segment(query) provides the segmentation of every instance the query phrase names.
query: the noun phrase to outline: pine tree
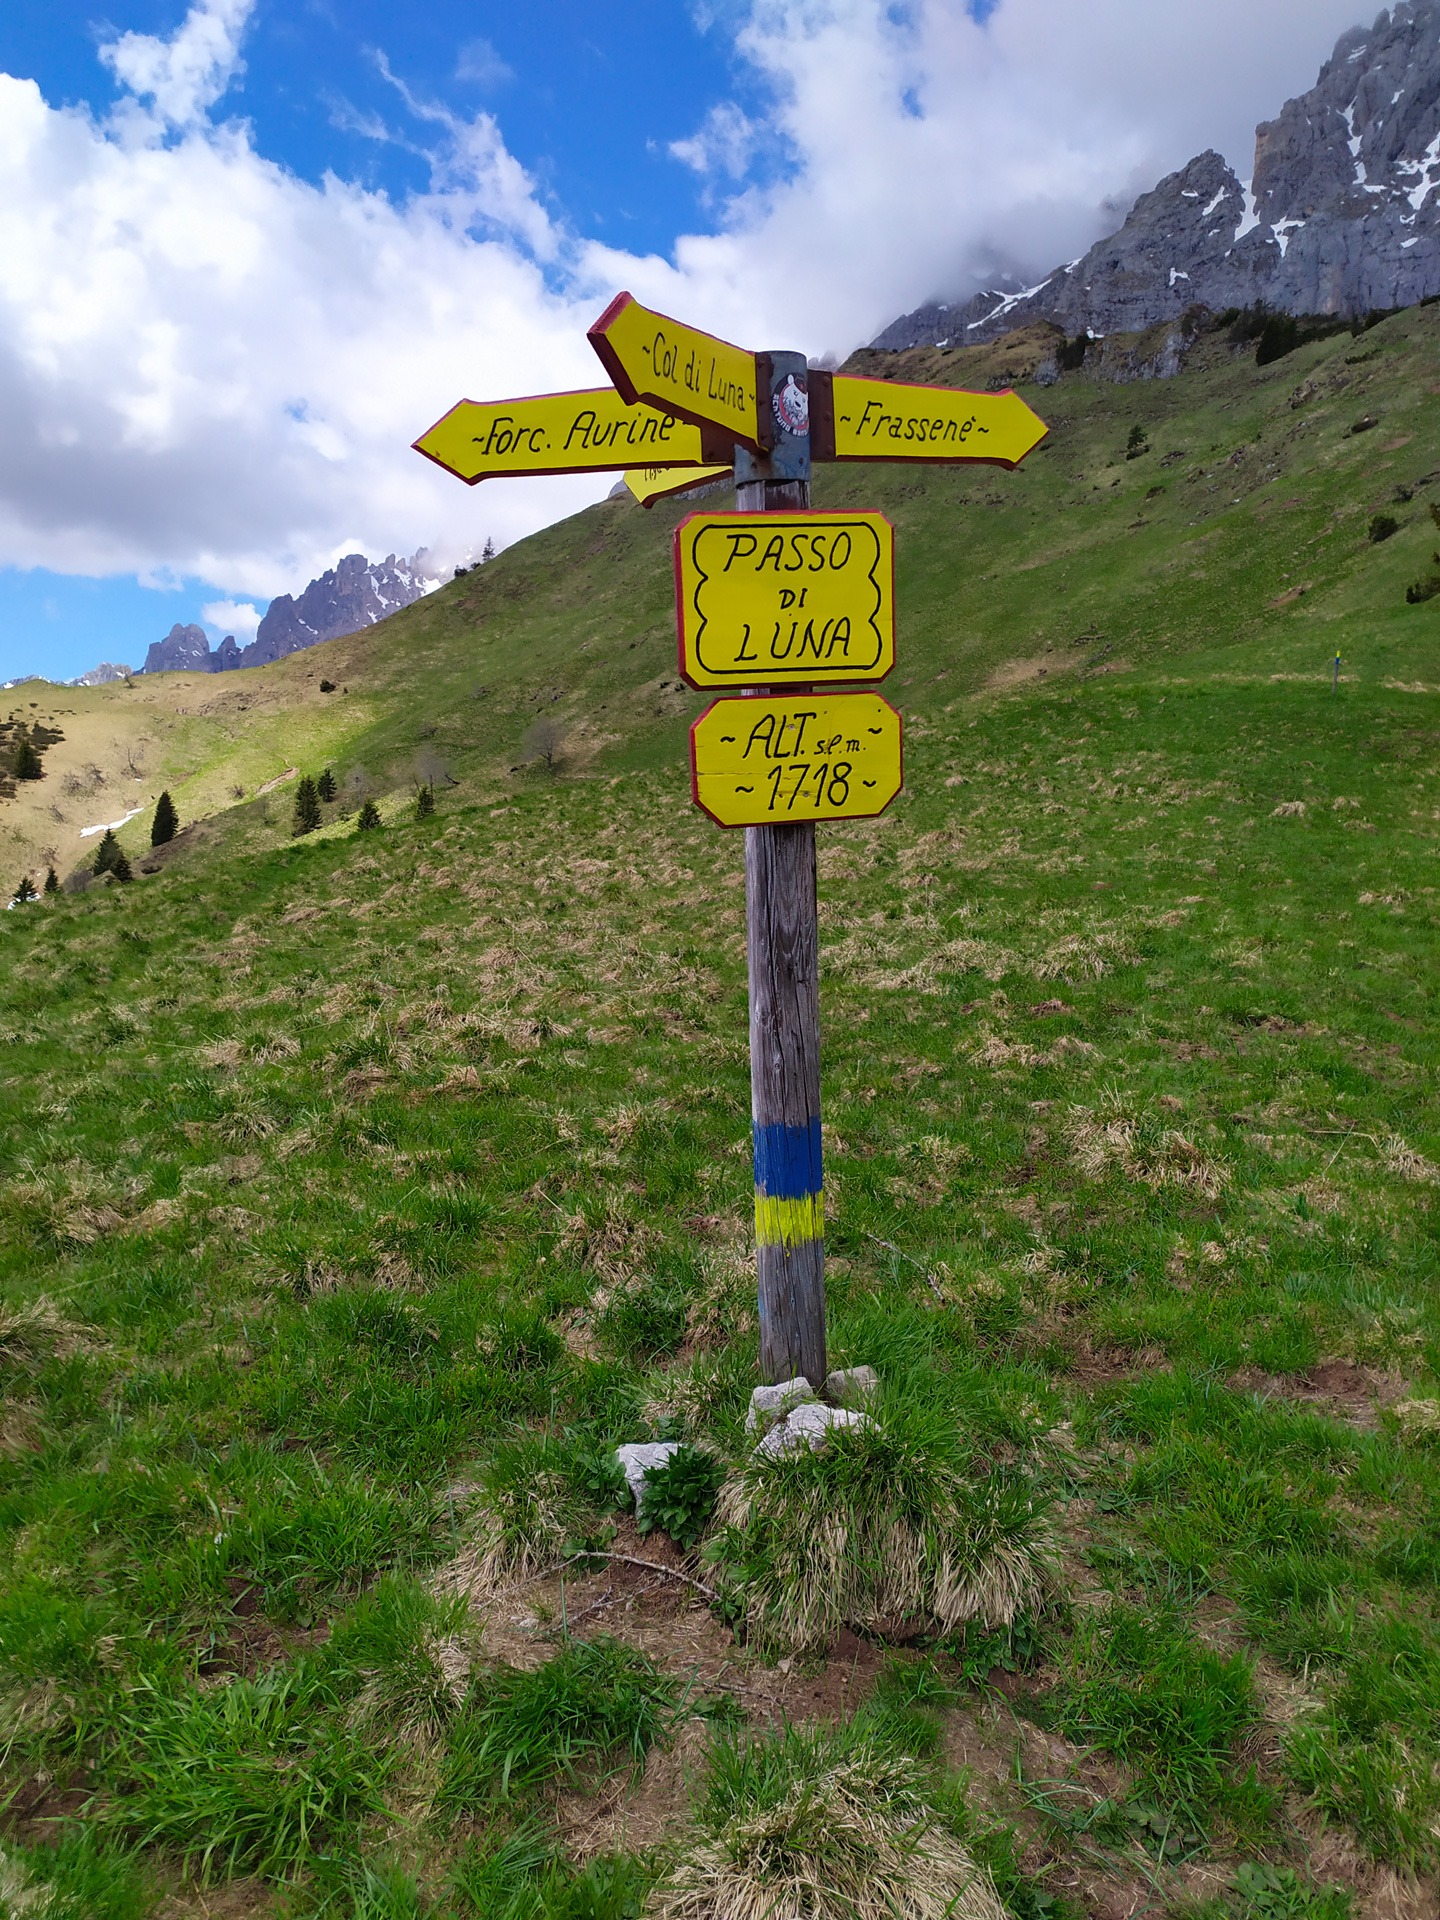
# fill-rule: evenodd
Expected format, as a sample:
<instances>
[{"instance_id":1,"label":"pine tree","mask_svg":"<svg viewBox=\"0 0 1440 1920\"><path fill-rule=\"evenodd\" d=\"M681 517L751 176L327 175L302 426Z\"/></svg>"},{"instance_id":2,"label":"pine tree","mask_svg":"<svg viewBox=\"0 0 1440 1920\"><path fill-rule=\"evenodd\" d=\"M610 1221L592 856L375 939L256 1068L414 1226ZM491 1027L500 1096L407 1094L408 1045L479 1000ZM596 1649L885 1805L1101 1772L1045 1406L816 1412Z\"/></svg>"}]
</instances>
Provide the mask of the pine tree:
<instances>
[{"instance_id":1,"label":"pine tree","mask_svg":"<svg viewBox=\"0 0 1440 1920\"><path fill-rule=\"evenodd\" d=\"M300 778L296 793L292 833L297 837L311 832L321 824L321 809L320 798L314 777L305 775Z\"/></svg>"},{"instance_id":2,"label":"pine tree","mask_svg":"<svg viewBox=\"0 0 1440 1920\"><path fill-rule=\"evenodd\" d=\"M117 860L123 856L113 829L107 827L96 853L92 868L93 873L97 876L113 870Z\"/></svg>"},{"instance_id":3,"label":"pine tree","mask_svg":"<svg viewBox=\"0 0 1440 1920\"><path fill-rule=\"evenodd\" d=\"M337 793L337 785L335 777L331 769L327 766L322 772L317 781L317 791L321 801L327 803L334 801Z\"/></svg>"},{"instance_id":4,"label":"pine tree","mask_svg":"<svg viewBox=\"0 0 1440 1920\"><path fill-rule=\"evenodd\" d=\"M151 830L151 846L159 846L172 840L178 828L178 815L167 789L159 797Z\"/></svg>"},{"instance_id":5,"label":"pine tree","mask_svg":"<svg viewBox=\"0 0 1440 1920\"><path fill-rule=\"evenodd\" d=\"M487 536L481 556L481 562L488 562L496 558L496 550L492 538Z\"/></svg>"},{"instance_id":6,"label":"pine tree","mask_svg":"<svg viewBox=\"0 0 1440 1920\"><path fill-rule=\"evenodd\" d=\"M357 820L357 831L363 832L378 829L381 825L381 816L375 803L370 799L366 799L360 808Z\"/></svg>"},{"instance_id":7,"label":"pine tree","mask_svg":"<svg viewBox=\"0 0 1440 1920\"><path fill-rule=\"evenodd\" d=\"M122 883L130 883L133 879L133 872L127 857L122 849L117 847L116 855L110 870L115 881Z\"/></svg>"},{"instance_id":8,"label":"pine tree","mask_svg":"<svg viewBox=\"0 0 1440 1920\"><path fill-rule=\"evenodd\" d=\"M37 898L36 891L28 875L22 875L13 898L13 904L17 906L27 904Z\"/></svg>"},{"instance_id":9,"label":"pine tree","mask_svg":"<svg viewBox=\"0 0 1440 1920\"><path fill-rule=\"evenodd\" d=\"M27 731L22 728L18 735L15 753L14 777L22 780L37 780L43 777L41 758Z\"/></svg>"},{"instance_id":10,"label":"pine tree","mask_svg":"<svg viewBox=\"0 0 1440 1920\"><path fill-rule=\"evenodd\" d=\"M435 811L434 785L426 784L419 789L415 804L415 818L417 822L430 817Z\"/></svg>"},{"instance_id":11,"label":"pine tree","mask_svg":"<svg viewBox=\"0 0 1440 1920\"><path fill-rule=\"evenodd\" d=\"M50 866L47 870L43 890L46 895L50 895L58 893L60 889L60 884L54 867Z\"/></svg>"}]
</instances>

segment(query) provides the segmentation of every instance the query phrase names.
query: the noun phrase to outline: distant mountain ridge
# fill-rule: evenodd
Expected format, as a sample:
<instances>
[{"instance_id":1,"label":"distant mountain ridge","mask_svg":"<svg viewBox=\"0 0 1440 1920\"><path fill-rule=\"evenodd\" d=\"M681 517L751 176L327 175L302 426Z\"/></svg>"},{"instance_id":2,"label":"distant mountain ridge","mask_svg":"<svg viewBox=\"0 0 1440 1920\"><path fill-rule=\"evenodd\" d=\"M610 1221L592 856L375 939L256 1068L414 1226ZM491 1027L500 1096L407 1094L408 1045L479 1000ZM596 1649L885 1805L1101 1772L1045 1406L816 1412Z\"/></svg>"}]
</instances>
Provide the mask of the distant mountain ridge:
<instances>
[{"instance_id":1,"label":"distant mountain ridge","mask_svg":"<svg viewBox=\"0 0 1440 1920\"><path fill-rule=\"evenodd\" d=\"M1297 315L1354 315L1403 308L1440 293L1440 0L1404 0L1367 28L1343 34L1314 87L1258 128L1252 181L1243 182L1214 150L1201 154L1137 201L1121 229L1033 288L984 291L959 307L932 302L893 322L871 344L880 349L979 344L1041 319L1072 335L1144 331L1201 305L1213 311L1259 306Z\"/></svg>"},{"instance_id":2,"label":"distant mountain ridge","mask_svg":"<svg viewBox=\"0 0 1440 1920\"><path fill-rule=\"evenodd\" d=\"M260 623L254 641L242 647L228 634L213 651L204 628L176 623L165 638L150 645L142 671L149 673L180 670L216 672L272 663L298 650L362 630L417 601L438 582L427 569L429 554L423 549L408 560L391 555L375 563L358 553L345 556L330 570L310 582L298 598L284 593L272 601Z\"/></svg>"}]
</instances>

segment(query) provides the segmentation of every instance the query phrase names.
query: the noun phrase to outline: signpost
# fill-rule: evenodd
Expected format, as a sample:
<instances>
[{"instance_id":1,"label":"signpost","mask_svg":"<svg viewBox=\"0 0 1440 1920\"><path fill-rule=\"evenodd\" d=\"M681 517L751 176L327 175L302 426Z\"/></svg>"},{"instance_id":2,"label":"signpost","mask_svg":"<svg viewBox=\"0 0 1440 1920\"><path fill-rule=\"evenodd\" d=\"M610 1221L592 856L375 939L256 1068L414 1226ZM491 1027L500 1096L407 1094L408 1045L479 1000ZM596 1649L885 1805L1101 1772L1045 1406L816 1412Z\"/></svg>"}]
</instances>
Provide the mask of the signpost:
<instances>
[{"instance_id":1,"label":"signpost","mask_svg":"<svg viewBox=\"0 0 1440 1920\"><path fill-rule=\"evenodd\" d=\"M1042 441L1048 429L1016 393L976 394L812 371L800 353L753 354L649 310L621 293L590 330L589 337L615 388L484 405L463 401L415 443L418 450L472 484L485 476L626 469L626 484L643 505L734 471L737 513L694 513L676 530L675 562L680 674L691 686L729 689L690 729L694 801L719 825L745 829L755 1213L762 1375L773 1383L803 1374L817 1390L826 1378L815 822L877 816L902 788L901 716L874 690L895 664L894 532L881 513L811 511L811 461L979 462L1012 468Z\"/></svg>"},{"instance_id":2,"label":"signpost","mask_svg":"<svg viewBox=\"0 0 1440 1920\"><path fill-rule=\"evenodd\" d=\"M785 515L693 514L679 526L674 540L680 675L694 687L833 683L880 680L894 667L894 530L882 514L803 512Z\"/></svg>"}]
</instances>

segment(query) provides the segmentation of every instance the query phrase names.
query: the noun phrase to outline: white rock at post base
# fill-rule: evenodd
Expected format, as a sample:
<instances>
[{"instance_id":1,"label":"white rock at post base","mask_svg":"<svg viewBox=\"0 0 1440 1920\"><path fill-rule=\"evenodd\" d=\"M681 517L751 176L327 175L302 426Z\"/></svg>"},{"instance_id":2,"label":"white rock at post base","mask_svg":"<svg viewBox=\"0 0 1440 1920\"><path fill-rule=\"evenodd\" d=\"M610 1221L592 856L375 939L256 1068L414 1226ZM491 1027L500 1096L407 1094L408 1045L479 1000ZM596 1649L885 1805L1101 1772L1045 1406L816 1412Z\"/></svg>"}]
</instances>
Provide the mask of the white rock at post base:
<instances>
[{"instance_id":1,"label":"white rock at post base","mask_svg":"<svg viewBox=\"0 0 1440 1920\"><path fill-rule=\"evenodd\" d=\"M830 1372L826 1382L826 1396L833 1405L844 1407L858 1407L871 1400L879 1390L879 1377L875 1370L867 1365Z\"/></svg>"},{"instance_id":2,"label":"white rock at post base","mask_svg":"<svg viewBox=\"0 0 1440 1920\"><path fill-rule=\"evenodd\" d=\"M798 1376L782 1383L758 1386L752 1392L745 1424L746 1434L763 1433L779 1421L783 1421L793 1408L803 1404L815 1402L818 1397L807 1378Z\"/></svg>"},{"instance_id":3,"label":"white rock at post base","mask_svg":"<svg viewBox=\"0 0 1440 1920\"><path fill-rule=\"evenodd\" d=\"M679 1442L654 1442L650 1443L631 1443L617 1447L616 1454L632 1495L637 1513L641 1508L646 1478L650 1472L664 1465L679 1448Z\"/></svg>"},{"instance_id":4,"label":"white rock at post base","mask_svg":"<svg viewBox=\"0 0 1440 1920\"><path fill-rule=\"evenodd\" d=\"M807 1402L795 1408L783 1422L772 1427L759 1442L756 1452L769 1458L779 1458L803 1447L813 1451L823 1449L831 1432L837 1429L868 1426L870 1422L864 1413Z\"/></svg>"}]
</instances>

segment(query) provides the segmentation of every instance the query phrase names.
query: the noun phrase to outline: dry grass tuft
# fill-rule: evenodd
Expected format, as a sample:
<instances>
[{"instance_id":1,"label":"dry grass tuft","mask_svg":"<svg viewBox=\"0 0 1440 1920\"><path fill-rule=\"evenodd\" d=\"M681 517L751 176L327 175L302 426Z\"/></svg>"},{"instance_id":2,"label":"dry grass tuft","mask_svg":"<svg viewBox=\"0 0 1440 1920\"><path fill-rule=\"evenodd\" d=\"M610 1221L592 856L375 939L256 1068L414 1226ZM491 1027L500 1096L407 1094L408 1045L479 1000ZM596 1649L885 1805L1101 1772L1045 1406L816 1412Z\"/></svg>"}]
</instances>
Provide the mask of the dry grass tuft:
<instances>
[{"instance_id":1,"label":"dry grass tuft","mask_svg":"<svg viewBox=\"0 0 1440 1920\"><path fill-rule=\"evenodd\" d=\"M72 1347L79 1341L83 1329L67 1319L47 1295L41 1294L28 1304L0 1303L0 1363L12 1367L30 1366L49 1353Z\"/></svg>"},{"instance_id":2,"label":"dry grass tuft","mask_svg":"<svg viewBox=\"0 0 1440 1920\"><path fill-rule=\"evenodd\" d=\"M1097 1111L1078 1106L1073 1109L1065 1130L1075 1164L1087 1178L1098 1180L1114 1170L1157 1191L1169 1187L1186 1188L1213 1200L1229 1182L1229 1171L1185 1135L1162 1125L1148 1114L1129 1114L1112 1098Z\"/></svg>"},{"instance_id":3,"label":"dry grass tuft","mask_svg":"<svg viewBox=\"0 0 1440 1920\"><path fill-rule=\"evenodd\" d=\"M1399 1135L1391 1135L1381 1144L1381 1157L1387 1169L1402 1179L1421 1184L1440 1184L1440 1168L1412 1148Z\"/></svg>"},{"instance_id":4,"label":"dry grass tuft","mask_svg":"<svg viewBox=\"0 0 1440 1920\"><path fill-rule=\"evenodd\" d=\"M712 1770L711 1790L697 1809L696 1834L677 1866L655 1891L645 1912L655 1920L1007 1920L990 1875L939 1820L928 1800L919 1767L871 1737L789 1735L720 1757Z\"/></svg>"},{"instance_id":5,"label":"dry grass tuft","mask_svg":"<svg viewBox=\"0 0 1440 1920\"><path fill-rule=\"evenodd\" d=\"M563 1561L573 1534L586 1520L583 1504L571 1483L557 1466L546 1462L544 1443L523 1443L501 1450L479 1491L472 1514L475 1524L473 1537L438 1577L441 1590L481 1600L508 1584L529 1578Z\"/></svg>"},{"instance_id":6,"label":"dry grass tuft","mask_svg":"<svg viewBox=\"0 0 1440 1920\"><path fill-rule=\"evenodd\" d=\"M887 1634L950 1630L970 1620L998 1628L1041 1601L1049 1590L1054 1562L1048 1520L1025 1481L999 1475L973 1480L952 1418L898 1407L860 1426L835 1432L822 1452L801 1451L774 1460L754 1453L725 1482L717 1508L721 1528L712 1551L720 1580L742 1612L749 1640L767 1651L827 1647L843 1627Z\"/></svg>"},{"instance_id":7,"label":"dry grass tuft","mask_svg":"<svg viewBox=\"0 0 1440 1920\"><path fill-rule=\"evenodd\" d=\"M1403 1431L1410 1437L1440 1440L1440 1399L1428 1398L1411 1398L1397 1404L1392 1410Z\"/></svg>"}]
</instances>

